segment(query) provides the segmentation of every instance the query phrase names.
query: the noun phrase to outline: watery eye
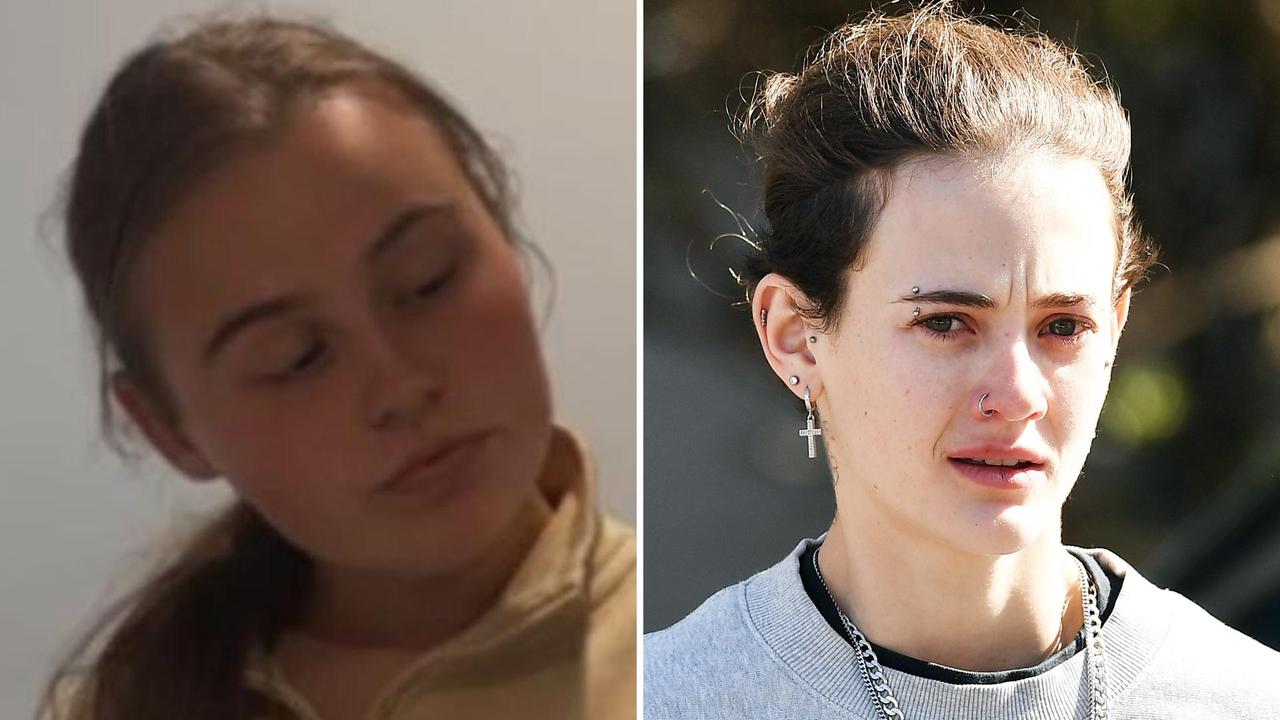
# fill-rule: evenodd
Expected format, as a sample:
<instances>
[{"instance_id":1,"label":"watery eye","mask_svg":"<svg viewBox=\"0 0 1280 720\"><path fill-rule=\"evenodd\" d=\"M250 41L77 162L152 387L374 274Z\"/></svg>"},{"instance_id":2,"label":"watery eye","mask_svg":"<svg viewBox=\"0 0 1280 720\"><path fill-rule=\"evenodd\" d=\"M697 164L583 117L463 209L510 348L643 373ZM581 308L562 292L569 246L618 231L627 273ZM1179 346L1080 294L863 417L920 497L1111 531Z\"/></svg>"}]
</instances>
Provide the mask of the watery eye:
<instances>
[{"instance_id":1,"label":"watery eye","mask_svg":"<svg viewBox=\"0 0 1280 720\"><path fill-rule=\"evenodd\" d=\"M1048 332L1052 334L1064 337L1069 337L1076 334L1080 325L1079 321L1068 318L1061 318L1051 321L1047 327Z\"/></svg>"},{"instance_id":2,"label":"watery eye","mask_svg":"<svg viewBox=\"0 0 1280 720\"><path fill-rule=\"evenodd\" d=\"M955 327L958 321L956 318L948 316L926 318L922 323L927 329L940 333L947 333L952 331Z\"/></svg>"}]
</instances>

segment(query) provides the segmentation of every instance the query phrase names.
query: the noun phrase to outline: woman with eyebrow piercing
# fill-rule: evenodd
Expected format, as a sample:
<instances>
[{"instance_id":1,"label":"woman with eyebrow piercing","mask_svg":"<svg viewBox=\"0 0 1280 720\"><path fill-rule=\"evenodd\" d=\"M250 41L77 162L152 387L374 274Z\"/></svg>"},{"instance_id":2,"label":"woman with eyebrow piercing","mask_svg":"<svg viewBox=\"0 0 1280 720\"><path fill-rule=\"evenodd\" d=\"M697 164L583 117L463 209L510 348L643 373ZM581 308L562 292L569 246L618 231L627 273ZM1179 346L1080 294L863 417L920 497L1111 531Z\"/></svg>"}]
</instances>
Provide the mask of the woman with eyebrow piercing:
<instances>
[{"instance_id":1,"label":"woman with eyebrow piercing","mask_svg":"<svg viewBox=\"0 0 1280 720\"><path fill-rule=\"evenodd\" d=\"M1155 249L1137 228L1127 184L1130 127L1113 89L1092 77L1078 55L1039 33L995 28L934 3L893 16L876 13L831 32L796 74L771 74L757 93L746 118L764 165L764 212L769 222L742 274L764 360L805 408L795 441L795 464L827 459L834 482L835 516L828 533L802 541L777 565L715 594L683 620L644 639L645 718L949 718L1280 718L1280 655L1217 621L1186 598L1155 586L1110 551L1063 546L1061 511L1090 449L1135 286L1155 259Z\"/></svg>"},{"instance_id":2,"label":"woman with eyebrow piercing","mask_svg":"<svg viewBox=\"0 0 1280 720\"><path fill-rule=\"evenodd\" d=\"M408 69L327 26L258 16L204 21L180 36L157 40L130 56L111 78L84 130L68 182L64 219L69 253L97 333L105 420L120 410L171 465L193 481L226 480L236 499L99 624L50 683L45 717L90 720L289 718L303 720L526 717L635 718L635 533L598 510L592 464L580 441L553 422L550 389L520 253L530 250L513 222L513 201L502 161L460 111Z\"/></svg>"}]
</instances>

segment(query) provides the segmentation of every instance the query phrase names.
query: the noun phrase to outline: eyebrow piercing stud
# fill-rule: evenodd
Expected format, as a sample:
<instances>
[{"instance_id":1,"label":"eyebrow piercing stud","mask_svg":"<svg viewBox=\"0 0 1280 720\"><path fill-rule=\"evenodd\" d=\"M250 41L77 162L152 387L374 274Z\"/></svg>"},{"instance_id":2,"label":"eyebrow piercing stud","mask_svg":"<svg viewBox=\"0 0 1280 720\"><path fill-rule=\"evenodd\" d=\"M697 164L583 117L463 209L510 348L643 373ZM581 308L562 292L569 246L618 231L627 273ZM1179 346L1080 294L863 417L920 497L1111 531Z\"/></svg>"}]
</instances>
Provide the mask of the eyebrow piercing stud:
<instances>
[{"instance_id":1,"label":"eyebrow piercing stud","mask_svg":"<svg viewBox=\"0 0 1280 720\"><path fill-rule=\"evenodd\" d=\"M920 289L917 285L916 287L912 287L912 293L917 295L920 291Z\"/></svg>"},{"instance_id":2,"label":"eyebrow piercing stud","mask_svg":"<svg viewBox=\"0 0 1280 720\"><path fill-rule=\"evenodd\" d=\"M919 317L920 313L920 308L915 308L913 312L913 317Z\"/></svg>"}]
</instances>

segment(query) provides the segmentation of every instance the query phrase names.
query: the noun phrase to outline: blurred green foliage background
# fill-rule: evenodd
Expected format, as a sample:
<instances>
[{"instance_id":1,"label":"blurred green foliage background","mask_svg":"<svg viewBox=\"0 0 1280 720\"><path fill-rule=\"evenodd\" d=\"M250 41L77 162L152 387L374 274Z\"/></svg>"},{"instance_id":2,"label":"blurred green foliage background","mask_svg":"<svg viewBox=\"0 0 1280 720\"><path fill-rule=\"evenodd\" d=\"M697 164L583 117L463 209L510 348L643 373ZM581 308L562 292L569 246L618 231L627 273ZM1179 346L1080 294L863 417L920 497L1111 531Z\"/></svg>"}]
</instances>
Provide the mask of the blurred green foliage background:
<instances>
[{"instance_id":1,"label":"blurred green foliage background","mask_svg":"<svg viewBox=\"0 0 1280 720\"><path fill-rule=\"evenodd\" d=\"M1133 125L1133 185L1140 220L1162 249L1162 263L1136 296L1093 451L1065 512L1064 538L1068 543L1112 548L1156 582L1186 593L1221 619L1280 649L1280 0L1088 0L1012 2L957 3L1006 25L1028 23L1080 51L1118 87ZM761 359L754 330L729 271L742 258L743 244L712 238L738 230L728 207L760 226L758 168L732 131L760 70L794 71L811 42L870 5L826 0L787 3L764 0L647 0L644 13L645 628L652 631L676 621L715 591L777 561L801 539L824 532L834 510L826 469L804 460L794 441L800 410ZM881 3L886 13L899 11L901 3Z\"/></svg>"}]
</instances>

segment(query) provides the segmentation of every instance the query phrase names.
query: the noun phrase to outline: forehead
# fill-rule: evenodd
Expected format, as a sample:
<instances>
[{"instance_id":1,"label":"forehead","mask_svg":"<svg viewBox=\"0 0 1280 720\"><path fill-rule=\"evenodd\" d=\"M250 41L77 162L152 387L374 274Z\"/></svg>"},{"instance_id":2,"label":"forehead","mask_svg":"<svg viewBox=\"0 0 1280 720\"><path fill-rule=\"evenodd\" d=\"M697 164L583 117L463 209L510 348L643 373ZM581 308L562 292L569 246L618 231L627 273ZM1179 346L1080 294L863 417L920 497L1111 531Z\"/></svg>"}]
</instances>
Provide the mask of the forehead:
<instances>
[{"instance_id":1,"label":"forehead","mask_svg":"<svg viewBox=\"0 0 1280 720\"><path fill-rule=\"evenodd\" d=\"M860 281L882 282L893 287L935 285L986 292L999 302L1020 288L1027 292L1086 292L1108 298L1115 265L1116 235L1113 204L1098 167L1085 160L1040 153L996 162L951 158L932 158L905 163L891 173L887 201L874 228L860 272Z\"/></svg>"},{"instance_id":2,"label":"forehead","mask_svg":"<svg viewBox=\"0 0 1280 720\"><path fill-rule=\"evenodd\" d=\"M234 153L189 190L147 241L132 279L135 306L152 332L172 327L203 328L211 317L266 294L295 289L339 268L353 268L367 245L389 220L411 202L467 204L473 200L470 186L438 129L419 115L379 96L347 90L335 92L298 107L282 129L263 142Z\"/></svg>"},{"instance_id":3,"label":"forehead","mask_svg":"<svg viewBox=\"0 0 1280 720\"><path fill-rule=\"evenodd\" d=\"M364 227L370 219L378 220L384 208L423 194L437 196L466 192L467 182L437 128L419 115L384 98L343 89L297 107L285 125L267 140L233 154L183 196L153 238L156 246L184 244L183 252L270 249L297 239L299 233L327 228L324 237Z\"/></svg>"}]
</instances>

